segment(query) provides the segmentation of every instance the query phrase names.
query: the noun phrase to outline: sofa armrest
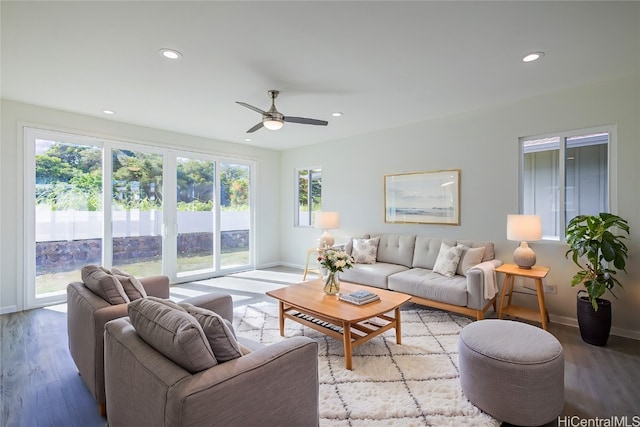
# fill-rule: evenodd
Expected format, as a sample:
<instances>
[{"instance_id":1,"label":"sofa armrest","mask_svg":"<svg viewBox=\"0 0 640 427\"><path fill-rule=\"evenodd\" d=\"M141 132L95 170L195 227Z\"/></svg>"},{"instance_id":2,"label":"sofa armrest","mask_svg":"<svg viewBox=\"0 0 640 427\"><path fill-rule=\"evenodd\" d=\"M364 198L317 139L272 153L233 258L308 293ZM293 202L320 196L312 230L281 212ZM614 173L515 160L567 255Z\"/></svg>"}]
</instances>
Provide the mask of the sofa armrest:
<instances>
[{"instance_id":1,"label":"sofa armrest","mask_svg":"<svg viewBox=\"0 0 640 427\"><path fill-rule=\"evenodd\" d=\"M223 318L233 323L233 303L232 298L229 294L219 293L211 293L185 299L181 302L189 303L195 306L212 311L218 314Z\"/></svg>"},{"instance_id":2,"label":"sofa armrest","mask_svg":"<svg viewBox=\"0 0 640 427\"><path fill-rule=\"evenodd\" d=\"M468 299L467 306L474 309L481 310L491 301L484 298L484 290L485 284L483 271L479 269L475 269L472 267L467 272L467 289ZM504 263L500 260L495 260L485 261L487 263L492 263L495 269Z\"/></svg>"},{"instance_id":3,"label":"sofa armrest","mask_svg":"<svg viewBox=\"0 0 640 427\"><path fill-rule=\"evenodd\" d=\"M160 298L168 299L170 295L169 277L162 275L153 276L143 277L139 279L145 290L148 295Z\"/></svg>"}]
</instances>

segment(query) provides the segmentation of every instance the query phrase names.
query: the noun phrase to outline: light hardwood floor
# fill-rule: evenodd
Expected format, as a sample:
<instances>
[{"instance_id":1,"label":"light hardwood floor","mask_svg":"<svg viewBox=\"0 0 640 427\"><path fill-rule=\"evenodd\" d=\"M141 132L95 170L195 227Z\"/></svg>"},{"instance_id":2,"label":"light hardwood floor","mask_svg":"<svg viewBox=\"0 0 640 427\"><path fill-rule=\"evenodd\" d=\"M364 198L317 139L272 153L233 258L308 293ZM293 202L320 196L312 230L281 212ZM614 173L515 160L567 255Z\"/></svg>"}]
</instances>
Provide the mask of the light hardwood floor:
<instances>
[{"instance_id":1,"label":"light hardwood floor","mask_svg":"<svg viewBox=\"0 0 640 427\"><path fill-rule=\"evenodd\" d=\"M0 426L51 426L80 427L105 426L106 420L100 416L95 402L82 381L68 352L66 328L66 306L62 305L0 316L1 338ZM551 323L548 330L562 342L565 358L565 404L563 415L569 417L574 416L585 419L620 417L627 416L630 424L635 417L640 423L640 341L611 336L607 347L596 347L582 342L578 329ZM171 290L171 299L178 300L204 293L218 291L232 293L235 306L271 300L263 294L268 290L301 281L302 271L285 268L274 268L244 273L200 282L174 286Z\"/></svg>"}]
</instances>

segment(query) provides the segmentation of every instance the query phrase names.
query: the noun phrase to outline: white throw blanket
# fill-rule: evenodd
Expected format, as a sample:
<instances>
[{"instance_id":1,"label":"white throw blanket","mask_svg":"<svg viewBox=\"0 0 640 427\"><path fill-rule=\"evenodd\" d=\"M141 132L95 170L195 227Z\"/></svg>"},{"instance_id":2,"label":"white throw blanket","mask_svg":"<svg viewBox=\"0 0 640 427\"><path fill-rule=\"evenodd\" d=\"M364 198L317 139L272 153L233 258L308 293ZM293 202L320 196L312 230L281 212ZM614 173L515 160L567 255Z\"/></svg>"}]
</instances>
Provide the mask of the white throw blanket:
<instances>
[{"instance_id":1,"label":"white throw blanket","mask_svg":"<svg viewBox=\"0 0 640 427\"><path fill-rule=\"evenodd\" d=\"M498 289L495 270L495 264L491 261L487 261L476 265L471 268L479 269L483 272L484 276L484 299L491 299L498 293Z\"/></svg>"}]
</instances>

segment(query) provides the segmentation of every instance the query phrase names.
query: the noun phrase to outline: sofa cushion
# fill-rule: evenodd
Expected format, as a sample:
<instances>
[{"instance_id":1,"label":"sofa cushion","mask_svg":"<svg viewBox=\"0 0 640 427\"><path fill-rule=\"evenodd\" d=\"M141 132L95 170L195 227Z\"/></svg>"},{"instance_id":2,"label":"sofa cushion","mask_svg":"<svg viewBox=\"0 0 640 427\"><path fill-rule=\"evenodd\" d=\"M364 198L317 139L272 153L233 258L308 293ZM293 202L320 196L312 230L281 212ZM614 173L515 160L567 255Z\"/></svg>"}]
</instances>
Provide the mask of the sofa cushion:
<instances>
[{"instance_id":1,"label":"sofa cushion","mask_svg":"<svg viewBox=\"0 0 640 427\"><path fill-rule=\"evenodd\" d=\"M239 357L243 354L238 342L232 330L224 319L215 312L186 303L180 303L179 305L197 320L202 328L215 357L218 363L222 363Z\"/></svg>"},{"instance_id":2,"label":"sofa cushion","mask_svg":"<svg viewBox=\"0 0 640 427\"><path fill-rule=\"evenodd\" d=\"M374 264L355 264L353 268L340 273L340 279L349 282L357 283L385 289L387 289L387 277L392 274L402 271L407 270L407 267L401 265L377 262Z\"/></svg>"},{"instance_id":3,"label":"sofa cushion","mask_svg":"<svg viewBox=\"0 0 640 427\"><path fill-rule=\"evenodd\" d=\"M374 238L366 239L352 239L353 246L351 255L354 259L355 263L366 264L372 264L376 263L377 252L378 248L379 241L379 237Z\"/></svg>"},{"instance_id":4,"label":"sofa cushion","mask_svg":"<svg viewBox=\"0 0 640 427\"><path fill-rule=\"evenodd\" d=\"M493 242L478 241L462 240L458 240L457 244L472 248L485 247L484 255L482 261L489 261L495 259L495 248Z\"/></svg>"},{"instance_id":5,"label":"sofa cushion","mask_svg":"<svg viewBox=\"0 0 640 427\"><path fill-rule=\"evenodd\" d=\"M87 288L100 297L109 303L113 305L129 303L130 300L123 288L121 282L107 270L96 265L86 265L81 270L81 274L82 280Z\"/></svg>"},{"instance_id":6,"label":"sofa cushion","mask_svg":"<svg viewBox=\"0 0 640 427\"><path fill-rule=\"evenodd\" d=\"M439 253L442 241L446 243L450 246L456 246L456 240L436 238L418 235L416 238L412 267L424 268L426 269L433 270L437 258Z\"/></svg>"},{"instance_id":7,"label":"sofa cushion","mask_svg":"<svg viewBox=\"0 0 640 427\"><path fill-rule=\"evenodd\" d=\"M442 242L438 257L436 260L433 270L436 273L438 273L450 278L455 275L457 268L463 249L462 245L450 246L444 242Z\"/></svg>"},{"instance_id":8,"label":"sofa cushion","mask_svg":"<svg viewBox=\"0 0 640 427\"><path fill-rule=\"evenodd\" d=\"M148 296L134 301L128 305L128 313L132 324L141 338L157 351L192 374L196 373L214 366L218 363L198 321L178 305L170 301Z\"/></svg>"},{"instance_id":9,"label":"sofa cushion","mask_svg":"<svg viewBox=\"0 0 640 427\"><path fill-rule=\"evenodd\" d=\"M471 248L463 246L462 251L456 272L459 275L466 276L467 270L476 265L481 263L484 255L485 247Z\"/></svg>"},{"instance_id":10,"label":"sofa cushion","mask_svg":"<svg viewBox=\"0 0 640 427\"><path fill-rule=\"evenodd\" d=\"M114 266L111 270L111 274L115 276L120 282L125 292L130 300L133 301L137 299L146 297L147 294L142 284L139 279L128 273Z\"/></svg>"},{"instance_id":11,"label":"sofa cushion","mask_svg":"<svg viewBox=\"0 0 640 427\"><path fill-rule=\"evenodd\" d=\"M456 276L449 278L427 269L415 268L391 275L388 279L389 289L411 295L431 300L455 305L464 307L468 304L467 287L467 279L462 276Z\"/></svg>"},{"instance_id":12,"label":"sofa cushion","mask_svg":"<svg viewBox=\"0 0 640 427\"><path fill-rule=\"evenodd\" d=\"M416 236L412 235L386 234L381 234L379 242L377 256L377 262L383 263L398 264L410 268L412 264L414 252Z\"/></svg>"}]
</instances>

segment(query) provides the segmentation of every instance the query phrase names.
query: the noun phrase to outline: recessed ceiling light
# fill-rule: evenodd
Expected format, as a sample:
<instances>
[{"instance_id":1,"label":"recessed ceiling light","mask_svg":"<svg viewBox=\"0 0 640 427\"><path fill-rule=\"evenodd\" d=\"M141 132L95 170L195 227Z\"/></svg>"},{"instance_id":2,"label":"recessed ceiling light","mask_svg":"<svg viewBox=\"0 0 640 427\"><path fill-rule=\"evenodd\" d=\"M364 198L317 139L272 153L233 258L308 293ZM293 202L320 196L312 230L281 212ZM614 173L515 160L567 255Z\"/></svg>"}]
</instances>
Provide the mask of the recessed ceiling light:
<instances>
[{"instance_id":1,"label":"recessed ceiling light","mask_svg":"<svg viewBox=\"0 0 640 427\"><path fill-rule=\"evenodd\" d=\"M101 111L105 114L108 115L114 115L115 113L114 111L105 109L106 110Z\"/></svg>"},{"instance_id":2,"label":"recessed ceiling light","mask_svg":"<svg viewBox=\"0 0 640 427\"><path fill-rule=\"evenodd\" d=\"M166 58L174 60L177 60L182 58L182 54L176 50L165 48L159 50L159 54L160 54Z\"/></svg>"},{"instance_id":3,"label":"recessed ceiling light","mask_svg":"<svg viewBox=\"0 0 640 427\"><path fill-rule=\"evenodd\" d=\"M343 115L343 113L341 112L333 112L332 115L334 117L339 117Z\"/></svg>"},{"instance_id":4,"label":"recessed ceiling light","mask_svg":"<svg viewBox=\"0 0 640 427\"><path fill-rule=\"evenodd\" d=\"M544 52L532 52L523 57L522 61L525 62L532 62L537 60L544 56Z\"/></svg>"},{"instance_id":5,"label":"recessed ceiling light","mask_svg":"<svg viewBox=\"0 0 640 427\"><path fill-rule=\"evenodd\" d=\"M244 141L246 142L250 142L253 140L250 138L245 138Z\"/></svg>"}]
</instances>

